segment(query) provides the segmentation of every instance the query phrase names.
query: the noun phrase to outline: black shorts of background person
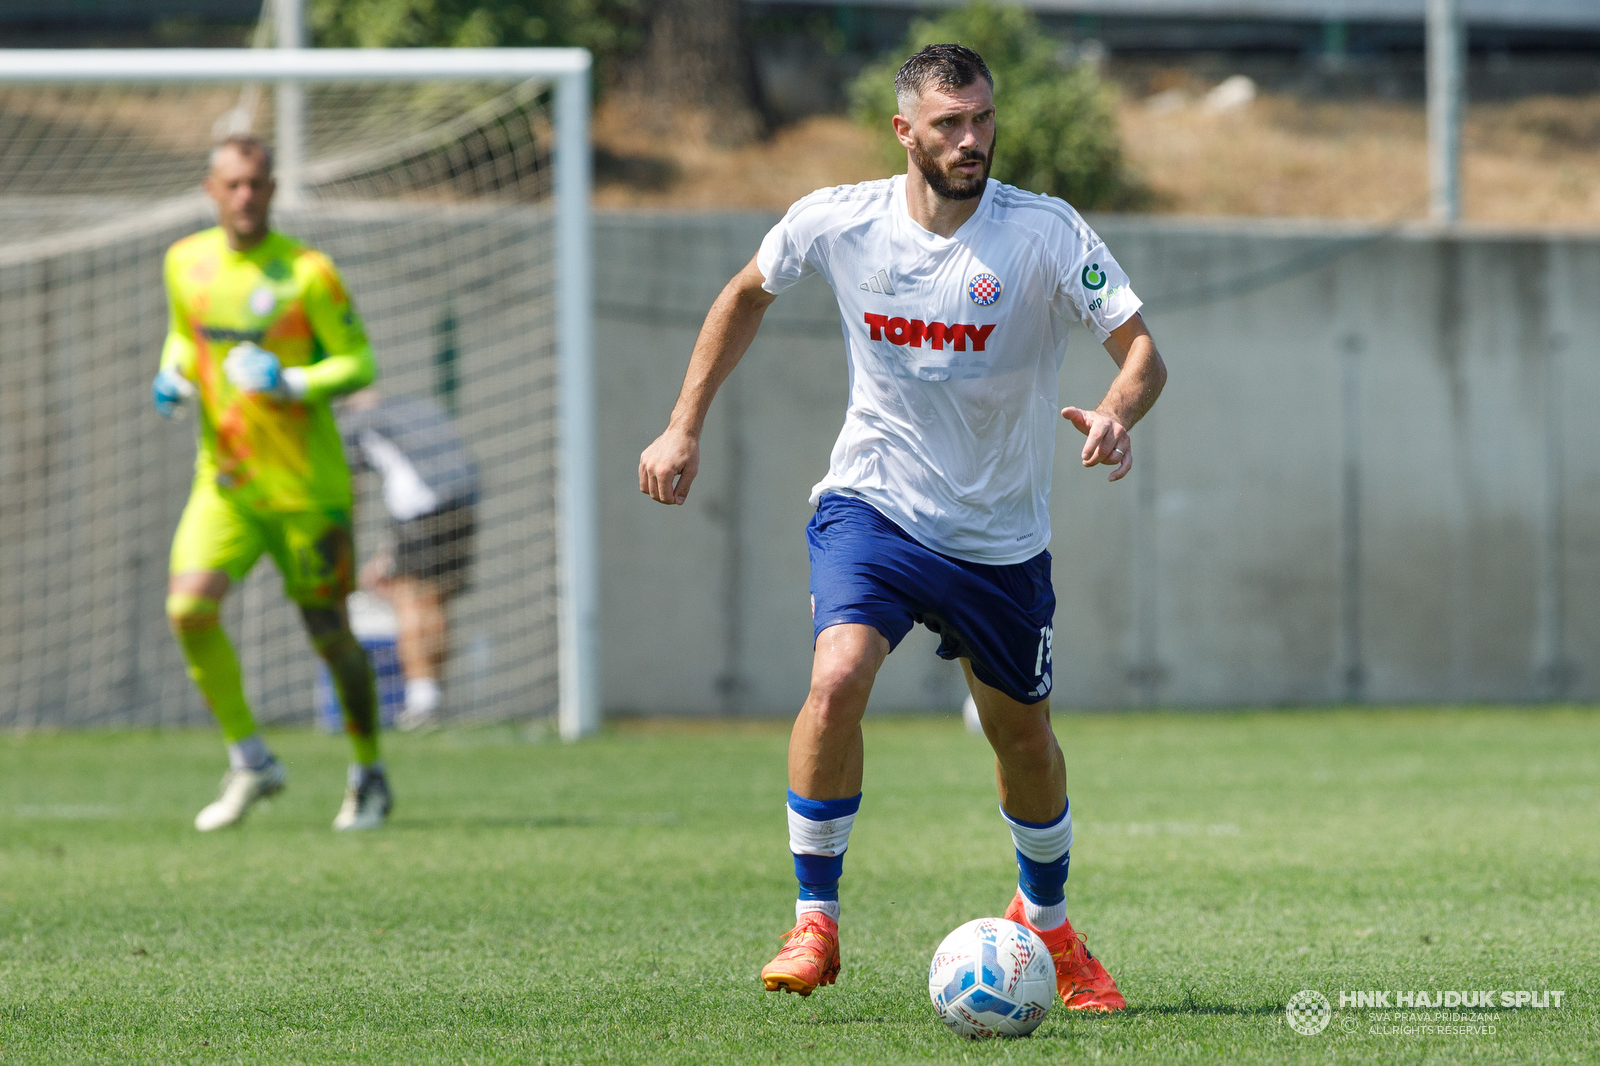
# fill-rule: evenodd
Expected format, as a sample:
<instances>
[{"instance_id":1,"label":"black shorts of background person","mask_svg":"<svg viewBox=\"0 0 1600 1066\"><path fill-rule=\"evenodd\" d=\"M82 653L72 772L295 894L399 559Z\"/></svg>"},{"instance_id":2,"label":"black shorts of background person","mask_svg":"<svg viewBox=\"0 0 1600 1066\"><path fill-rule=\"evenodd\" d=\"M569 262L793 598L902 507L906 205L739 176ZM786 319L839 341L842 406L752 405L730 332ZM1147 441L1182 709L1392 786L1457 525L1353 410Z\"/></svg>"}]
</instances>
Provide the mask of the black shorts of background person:
<instances>
[{"instance_id":1,"label":"black shorts of background person","mask_svg":"<svg viewBox=\"0 0 1600 1066\"><path fill-rule=\"evenodd\" d=\"M469 587L476 528L476 507L471 501L445 506L438 511L408 521L393 523L394 548L388 577L424 580L433 584L442 600L453 598Z\"/></svg>"},{"instance_id":2,"label":"black shorts of background person","mask_svg":"<svg viewBox=\"0 0 1600 1066\"><path fill-rule=\"evenodd\" d=\"M378 495L388 516L392 546L378 552L362 567L360 585L389 603L395 612L397 653L406 682L405 707L396 721L403 730L431 726L442 701L441 679L450 651L449 603L467 587L474 547L480 478L467 443L444 408L431 399L415 396L385 396L369 388L350 396L338 414L351 471L377 473L382 485Z\"/></svg>"}]
</instances>

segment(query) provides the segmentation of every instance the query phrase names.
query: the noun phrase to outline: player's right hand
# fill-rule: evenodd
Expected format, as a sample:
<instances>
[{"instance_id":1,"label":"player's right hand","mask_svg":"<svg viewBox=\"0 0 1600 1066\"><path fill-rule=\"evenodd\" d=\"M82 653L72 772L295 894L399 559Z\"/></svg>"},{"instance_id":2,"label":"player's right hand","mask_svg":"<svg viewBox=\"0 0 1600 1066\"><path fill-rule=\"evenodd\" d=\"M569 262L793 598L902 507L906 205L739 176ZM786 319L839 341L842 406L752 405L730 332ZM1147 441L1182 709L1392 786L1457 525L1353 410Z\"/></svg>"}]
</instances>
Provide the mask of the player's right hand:
<instances>
[{"instance_id":1,"label":"player's right hand","mask_svg":"<svg viewBox=\"0 0 1600 1066\"><path fill-rule=\"evenodd\" d=\"M193 398L195 391L195 386L175 370L164 368L157 373L152 384L152 402L158 414L165 418L172 419L182 404Z\"/></svg>"},{"instance_id":2,"label":"player's right hand","mask_svg":"<svg viewBox=\"0 0 1600 1066\"><path fill-rule=\"evenodd\" d=\"M245 342L233 347L223 362L223 372L236 389L248 393L262 393L273 395L281 393L283 384L283 369L279 359L275 354L249 342Z\"/></svg>"},{"instance_id":3,"label":"player's right hand","mask_svg":"<svg viewBox=\"0 0 1600 1066\"><path fill-rule=\"evenodd\" d=\"M640 490L658 502L669 505L683 505L698 471L699 459L699 444L697 439L683 432L670 427L642 452L639 467Z\"/></svg>"}]
</instances>

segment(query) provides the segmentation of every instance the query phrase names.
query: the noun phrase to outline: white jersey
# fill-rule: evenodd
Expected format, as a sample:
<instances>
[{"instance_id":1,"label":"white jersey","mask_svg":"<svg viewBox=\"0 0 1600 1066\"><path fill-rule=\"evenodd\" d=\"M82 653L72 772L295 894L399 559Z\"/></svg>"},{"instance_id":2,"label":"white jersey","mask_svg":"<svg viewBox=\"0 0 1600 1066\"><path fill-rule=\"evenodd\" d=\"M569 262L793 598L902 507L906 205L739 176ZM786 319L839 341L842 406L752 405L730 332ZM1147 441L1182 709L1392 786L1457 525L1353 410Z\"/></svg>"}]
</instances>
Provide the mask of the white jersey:
<instances>
[{"instance_id":1,"label":"white jersey","mask_svg":"<svg viewBox=\"0 0 1600 1066\"><path fill-rule=\"evenodd\" d=\"M766 290L776 295L814 271L831 285L841 310L849 370L849 404L826 477L812 490L811 503L830 492L860 496L928 548L959 559L994 565L1016 564L1043 552L1050 540L1049 501L1059 409L1058 376L1070 321L1080 320L1102 341L1141 307L1125 275L1099 238L1068 203L990 180L975 213L949 239L929 232L909 216L903 175L888 179L821 190L797 202L763 240L757 259Z\"/></svg>"}]
</instances>

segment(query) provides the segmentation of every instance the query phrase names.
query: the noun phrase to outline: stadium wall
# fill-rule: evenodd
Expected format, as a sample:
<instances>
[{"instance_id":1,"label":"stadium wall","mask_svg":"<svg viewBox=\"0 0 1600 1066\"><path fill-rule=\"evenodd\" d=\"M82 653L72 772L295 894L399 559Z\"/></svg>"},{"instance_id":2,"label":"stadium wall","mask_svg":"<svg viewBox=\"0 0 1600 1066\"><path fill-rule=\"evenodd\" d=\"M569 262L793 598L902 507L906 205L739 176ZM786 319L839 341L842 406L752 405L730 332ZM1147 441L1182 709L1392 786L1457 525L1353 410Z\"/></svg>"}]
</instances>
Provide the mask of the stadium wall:
<instances>
[{"instance_id":1,"label":"stadium wall","mask_svg":"<svg viewBox=\"0 0 1600 1066\"><path fill-rule=\"evenodd\" d=\"M1118 486L1077 466L1078 436L1063 423L1055 473L1056 704L1078 706L1314 704L1336 702L1596 700L1600 673L1589 653L1600 644L1600 420L1600 239L1112 217L1094 221L1133 279L1172 377L1157 410L1135 433L1136 471ZM825 285L812 278L775 303L748 358L725 387L707 425L701 474L687 507L667 512L636 491L636 456L666 422L702 312L728 277L752 255L771 217L626 215L603 216L597 228L605 701L611 713L791 714L805 694L811 652L805 542L808 490L823 472L845 408L846 382L837 314ZM932 656L933 638L919 628L889 660L872 697L877 709L956 707L963 691L958 670ZM1062 373L1063 403L1094 404L1104 392L1113 367L1084 331L1075 332Z\"/></svg>"}]
</instances>

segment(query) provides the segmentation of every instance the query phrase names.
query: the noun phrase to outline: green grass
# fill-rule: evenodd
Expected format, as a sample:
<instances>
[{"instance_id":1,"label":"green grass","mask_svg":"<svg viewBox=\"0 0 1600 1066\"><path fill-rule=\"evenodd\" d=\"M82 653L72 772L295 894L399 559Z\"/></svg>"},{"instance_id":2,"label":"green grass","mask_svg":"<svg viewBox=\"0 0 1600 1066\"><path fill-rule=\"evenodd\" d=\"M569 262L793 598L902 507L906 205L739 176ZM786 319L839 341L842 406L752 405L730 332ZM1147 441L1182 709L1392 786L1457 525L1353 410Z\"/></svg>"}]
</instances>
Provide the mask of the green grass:
<instances>
[{"instance_id":1,"label":"green grass","mask_svg":"<svg viewBox=\"0 0 1600 1066\"><path fill-rule=\"evenodd\" d=\"M0 736L0 1062L719 1062L1591 1062L1599 1043L1600 713L1575 709L1068 716L1059 719L1078 831L1068 899L1073 920L1117 977L1133 1008L1118 1017L1051 1016L1030 1040L964 1045L933 1020L924 975L934 944L959 922L1003 909L1015 876L984 746L951 718L870 721L865 799L846 865L843 978L810 999L761 993L755 976L790 923L792 890L782 807L785 731L780 725L628 727L579 746L522 742L511 730L454 731L388 743L398 805L390 829L358 837L328 830L342 788L343 741L302 731L270 737L291 771L290 790L240 830L202 836L188 827L222 769L215 735L134 733ZM1493 1036L1370 1036L1376 1013L1341 1011L1327 1033L1305 1037L1286 1027L1282 1004L1305 987L1326 992L1373 989L1564 989L1564 1009L1496 1012Z\"/></svg>"}]
</instances>

